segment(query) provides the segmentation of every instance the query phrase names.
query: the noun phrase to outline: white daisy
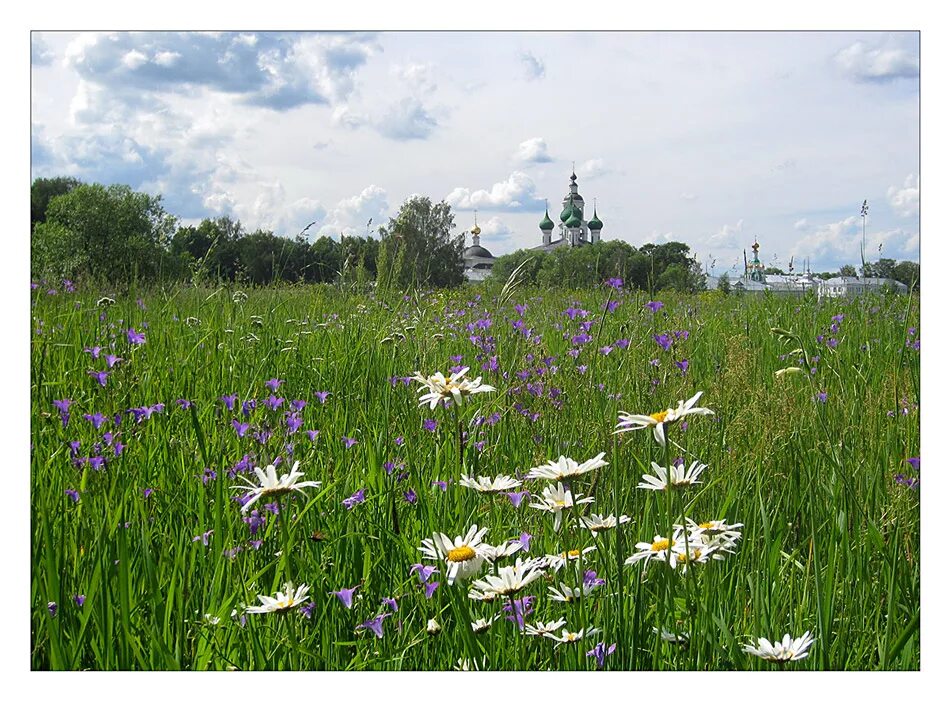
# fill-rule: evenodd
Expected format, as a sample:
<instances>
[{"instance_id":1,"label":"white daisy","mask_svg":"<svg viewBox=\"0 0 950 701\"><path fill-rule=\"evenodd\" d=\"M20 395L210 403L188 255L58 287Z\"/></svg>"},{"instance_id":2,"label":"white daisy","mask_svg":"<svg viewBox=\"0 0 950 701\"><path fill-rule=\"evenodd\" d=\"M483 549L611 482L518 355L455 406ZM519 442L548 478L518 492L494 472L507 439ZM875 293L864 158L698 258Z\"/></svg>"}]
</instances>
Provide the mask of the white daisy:
<instances>
[{"instance_id":1,"label":"white daisy","mask_svg":"<svg viewBox=\"0 0 950 701\"><path fill-rule=\"evenodd\" d=\"M470 488L482 493L495 493L513 490L521 485L522 482L507 475L499 475L492 479L486 476L472 477L466 475L462 475L459 481L459 486Z\"/></svg>"},{"instance_id":2,"label":"white daisy","mask_svg":"<svg viewBox=\"0 0 950 701\"><path fill-rule=\"evenodd\" d=\"M594 582L584 583L582 587L571 587L563 583L559 583L557 587L548 586L549 596L549 600L565 603L572 603L588 597L595 592L597 588L601 585Z\"/></svg>"},{"instance_id":3,"label":"white daisy","mask_svg":"<svg viewBox=\"0 0 950 701\"><path fill-rule=\"evenodd\" d=\"M559 480L573 478L607 465L608 463L602 459L606 453L602 452L593 458L579 464L575 461L562 455L555 461L550 461L544 465L532 469L526 474L526 479L544 479Z\"/></svg>"},{"instance_id":4,"label":"white daisy","mask_svg":"<svg viewBox=\"0 0 950 701\"><path fill-rule=\"evenodd\" d=\"M425 394L419 397L419 405L429 403L430 409L434 409L443 400L454 401L456 405L461 406L463 402L463 397L478 393L495 391L494 387L482 384L481 376L472 381L464 377L470 368L464 367L447 379L440 371L426 378L417 371L411 378L422 384L418 392L429 391Z\"/></svg>"},{"instance_id":5,"label":"white daisy","mask_svg":"<svg viewBox=\"0 0 950 701\"><path fill-rule=\"evenodd\" d=\"M523 550L523 546L520 540L512 540L501 545L495 546L484 544L484 549L481 551L484 558L491 563L501 558L506 557Z\"/></svg>"},{"instance_id":6,"label":"white daisy","mask_svg":"<svg viewBox=\"0 0 950 701\"><path fill-rule=\"evenodd\" d=\"M442 629L440 624L434 619L430 619L427 623L426 631L429 635L434 636L440 634Z\"/></svg>"},{"instance_id":7,"label":"white daisy","mask_svg":"<svg viewBox=\"0 0 950 701\"><path fill-rule=\"evenodd\" d=\"M685 463L680 465L674 465L668 468L661 467L656 462L650 463L656 475L642 474L643 481L637 485L638 488L662 491L681 488L701 483L697 478L707 466L695 460L687 470Z\"/></svg>"},{"instance_id":8,"label":"white daisy","mask_svg":"<svg viewBox=\"0 0 950 701\"><path fill-rule=\"evenodd\" d=\"M262 595L257 595L262 605L258 606L248 606L244 612L252 614L278 612L279 613L284 613L306 601L309 597L306 594L309 589L308 585L302 585L294 589L294 585L290 582L285 584L284 592L277 592L274 597Z\"/></svg>"},{"instance_id":9,"label":"white daisy","mask_svg":"<svg viewBox=\"0 0 950 701\"><path fill-rule=\"evenodd\" d=\"M471 622L472 631L476 634L480 634L486 632L492 624L499 616L500 614L487 619L481 618Z\"/></svg>"},{"instance_id":10,"label":"white daisy","mask_svg":"<svg viewBox=\"0 0 950 701\"><path fill-rule=\"evenodd\" d=\"M296 461L288 474L282 475L278 478L275 464L267 465L266 472L259 467L253 467L260 484L256 485L242 475L238 475L250 486L236 486L231 488L246 490L251 497L242 507L242 513L246 512L254 503L263 497L279 496L294 491L302 492L304 487L313 487L317 488L321 487L321 482L315 481L298 482L299 477L303 477L305 473L298 471L299 461Z\"/></svg>"},{"instance_id":11,"label":"white daisy","mask_svg":"<svg viewBox=\"0 0 950 701\"><path fill-rule=\"evenodd\" d=\"M697 523L687 517L688 528L690 537L712 546L729 551L735 547L736 543L741 537L742 523L729 524L724 520L713 520Z\"/></svg>"},{"instance_id":12,"label":"white daisy","mask_svg":"<svg viewBox=\"0 0 950 701\"><path fill-rule=\"evenodd\" d=\"M648 415L638 415L620 411L618 424L614 433L619 433L646 428L652 428L658 445L665 446L666 442L664 430L664 424L671 423L691 414L702 414L711 415L715 413L710 409L694 406L703 393L699 392L686 402L680 400L676 409L668 409Z\"/></svg>"},{"instance_id":13,"label":"white daisy","mask_svg":"<svg viewBox=\"0 0 950 701\"><path fill-rule=\"evenodd\" d=\"M652 628L654 634L659 634L661 639L665 642L683 645L687 644L689 639L689 635L685 633L677 634L672 633L665 629L660 630L655 627Z\"/></svg>"},{"instance_id":14,"label":"white daisy","mask_svg":"<svg viewBox=\"0 0 950 701\"><path fill-rule=\"evenodd\" d=\"M743 651L771 662L781 664L802 659L808 656L808 649L815 640L807 630L804 635L793 640L789 634L785 634L782 640L771 643L765 638L759 638L757 645L744 645Z\"/></svg>"},{"instance_id":15,"label":"white daisy","mask_svg":"<svg viewBox=\"0 0 950 701\"><path fill-rule=\"evenodd\" d=\"M582 494L573 495L569 488L565 488L563 483L559 482L555 485L549 485L545 487L540 497L536 497L541 501L529 505L532 507L553 513L555 517L554 530L559 530L562 519L562 511L577 504L594 502L593 497L581 498Z\"/></svg>"},{"instance_id":16,"label":"white daisy","mask_svg":"<svg viewBox=\"0 0 950 701\"><path fill-rule=\"evenodd\" d=\"M452 586L456 579L463 580L468 579L477 574L485 561L484 551L490 546L481 542L488 529L486 528L478 529L477 525L473 525L465 536L458 536L453 540L442 533L433 533L432 539L424 539L419 550L423 552L425 558L445 561L447 569L447 583Z\"/></svg>"},{"instance_id":17,"label":"white daisy","mask_svg":"<svg viewBox=\"0 0 950 701\"><path fill-rule=\"evenodd\" d=\"M524 634L530 636L541 637L548 634L552 634L566 624L566 620L562 616L559 620L546 623L541 623L537 625L526 624L524 628Z\"/></svg>"},{"instance_id":18,"label":"white daisy","mask_svg":"<svg viewBox=\"0 0 950 701\"><path fill-rule=\"evenodd\" d=\"M552 555L545 555L540 559L544 560L546 567L558 571L569 561L583 561L585 555L595 550L595 546L590 546L582 550L576 549Z\"/></svg>"},{"instance_id":19,"label":"white daisy","mask_svg":"<svg viewBox=\"0 0 950 701\"><path fill-rule=\"evenodd\" d=\"M473 581L469 595L470 599L491 600L499 596L509 596L518 592L543 575L543 571L533 566L528 566L518 558L515 565L499 568L497 575L489 574L483 579Z\"/></svg>"},{"instance_id":20,"label":"white daisy","mask_svg":"<svg viewBox=\"0 0 950 701\"><path fill-rule=\"evenodd\" d=\"M671 567L681 566L685 569L688 564L705 564L711 559L721 560L725 558L719 552L717 547L693 541L689 541L689 546L684 540L679 540L674 543L670 561Z\"/></svg>"},{"instance_id":21,"label":"white daisy","mask_svg":"<svg viewBox=\"0 0 950 701\"><path fill-rule=\"evenodd\" d=\"M591 637L601 631L597 628L591 628L586 630L582 628L579 632L561 631L560 637L551 633L547 633L543 636L556 641L558 645L566 643L570 644L579 643L582 639Z\"/></svg>"},{"instance_id":22,"label":"white daisy","mask_svg":"<svg viewBox=\"0 0 950 701\"><path fill-rule=\"evenodd\" d=\"M589 517L580 517L580 523L591 532L595 538L600 532L614 528L619 524L624 524L630 522L630 517L622 514L619 518L613 515L605 516L597 514L593 514Z\"/></svg>"},{"instance_id":23,"label":"white daisy","mask_svg":"<svg viewBox=\"0 0 950 701\"><path fill-rule=\"evenodd\" d=\"M636 544L637 552L625 560L625 564L629 565L633 565L641 561L647 562L655 560L669 563L674 569L676 566L676 553L671 551L670 542L669 538L664 536L656 535L652 543L641 542Z\"/></svg>"}]
</instances>

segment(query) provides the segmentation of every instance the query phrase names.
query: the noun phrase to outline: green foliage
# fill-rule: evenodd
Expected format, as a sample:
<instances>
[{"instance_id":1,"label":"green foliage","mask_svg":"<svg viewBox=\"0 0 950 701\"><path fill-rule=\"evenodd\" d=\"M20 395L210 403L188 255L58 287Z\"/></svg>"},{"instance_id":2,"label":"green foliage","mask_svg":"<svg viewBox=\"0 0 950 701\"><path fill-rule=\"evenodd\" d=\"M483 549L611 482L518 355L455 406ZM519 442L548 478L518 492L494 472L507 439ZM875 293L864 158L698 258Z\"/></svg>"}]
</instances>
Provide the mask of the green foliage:
<instances>
[{"instance_id":1,"label":"green foliage","mask_svg":"<svg viewBox=\"0 0 950 701\"><path fill-rule=\"evenodd\" d=\"M853 265L846 264L839 269L838 276L843 277L857 277L857 271Z\"/></svg>"},{"instance_id":2,"label":"green foliage","mask_svg":"<svg viewBox=\"0 0 950 701\"><path fill-rule=\"evenodd\" d=\"M717 289L724 294L728 295L731 291L731 286L730 279L728 273L723 273L718 280Z\"/></svg>"},{"instance_id":3,"label":"green foliage","mask_svg":"<svg viewBox=\"0 0 950 701\"><path fill-rule=\"evenodd\" d=\"M113 284L158 278L167 245L175 226L175 220L161 207L161 198L135 192L126 186L113 185L107 188L97 184L83 184L74 187L64 194L53 197L46 208L46 220L35 225L31 246L31 259L34 275L59 274L74 278L83 277Z\"/></svg>"},{"instance_id":4,"label":"green foliage","mask_svg":"<svg viewBox=\"0 0 950 701\"><path fill-rule=\"evenodd\" d=\"M46 220L46 211L49 203L53 198L67 193L81 184L78 179L71 177L57 177L53 178L38 178L31 184L31 227Z\"/></svg>"},{"instance_id":5,"label":"green foliage","mask_svg":"<svg viewBox=\"0 0 950 701\"><path fill-rule=\"evenodd\" d=\"M527 260L532 259L523 270L526 283L548 287L577 289L601 285L611 278L622 278L628 287L645 290L666 289L690 292L704 289L705 282L698 263L688 255L689 249L686 244L671 242L662 245L648 244L638 250L624 241L612 240L585 246L556 248L548 253L526 250L520 250L496 259L491 278L497 282L504 282L515 268Z\"/></svg>"},{"instance_id":6,"label":"green foliage","mask_svg":"<svg viewBox=\"0 0 950 701\"><path fill-rule=\"evenodd\" d=\"M893 272L893 278L907 286L909 290L914 289L920 290L920 264L909 261L902 261L895 266Z\"/></svg>"},{"instance_id":7,"label":"green foliage","mask_svg":"<svg viewBox=\"0 0 950 701\"><path fill-rule=\"evenodd\" d=\"M450 206L444 202L435 204L427 197L413 197L404 203L395 217L390 220L387 226L380 229L381 238L390 246L387 256L395 249L392 267L385 273L389 285L404 290L421 287L450 287L460 285L464 280L464 262L462 256L465 239L461 236L452 236L451 231L455 226Z\"/></svg>"}]
</instances>

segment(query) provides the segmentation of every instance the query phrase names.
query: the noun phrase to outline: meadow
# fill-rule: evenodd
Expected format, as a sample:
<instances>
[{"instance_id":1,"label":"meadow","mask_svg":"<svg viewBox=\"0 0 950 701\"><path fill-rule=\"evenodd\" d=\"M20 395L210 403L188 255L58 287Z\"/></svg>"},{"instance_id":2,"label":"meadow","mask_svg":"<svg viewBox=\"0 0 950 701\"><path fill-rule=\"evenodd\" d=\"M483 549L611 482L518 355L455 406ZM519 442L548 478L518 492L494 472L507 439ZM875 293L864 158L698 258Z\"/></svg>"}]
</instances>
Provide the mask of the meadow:
<instances>
[{"instance_id":1,"label":"meadow","mask_svg":"<svg viewBox=\"0 0 950 701\"><path fill-rule=\"evenodd\" d=\"M701 294L649 296L616 283L572 294L511 286L383 295L328 286L257 289L184 287L118 294L60 283L37 284L31 294L31 665L33 669L290 670L754 670L912 670L920 668L919 297L872 294L850 300ZM800 639L771 653L758 640Z\"/></svg>"}]
</instances>

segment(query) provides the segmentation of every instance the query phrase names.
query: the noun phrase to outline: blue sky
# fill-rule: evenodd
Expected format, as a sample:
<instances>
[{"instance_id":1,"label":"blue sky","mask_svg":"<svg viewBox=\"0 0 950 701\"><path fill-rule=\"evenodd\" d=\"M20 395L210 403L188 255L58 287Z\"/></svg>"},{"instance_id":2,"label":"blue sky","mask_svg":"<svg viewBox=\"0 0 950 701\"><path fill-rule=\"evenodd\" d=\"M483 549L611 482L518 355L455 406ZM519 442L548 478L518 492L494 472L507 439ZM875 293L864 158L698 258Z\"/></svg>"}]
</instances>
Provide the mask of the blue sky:
<instances>
[{"instance_id":1,"label":"blue sky","mask_svg":"<svg viewBox=\"0 0 950 701\"><path fill-rule=\"evenodd\" d=\"M420 193L452 204L459 231L470 229L476 208L484 245L497 255L540 243L539 221L547 198L555 218L574 162L581 194L604 222L603 237L632 243L685 241L714 275L732 269L757 237L764 262L782 267L809 259L815 271L860 262L861 201L869 200L868 255L917 260L919 240L919 41L914 32L576 32L430 32L362 33L33 33L31 107L32 177L72 174L88 181L117 182L163 196L167 209L187 222L228 213L251 229L263 227L291 237L314 219L313 234L362 233L388 220L408 196Z\"/></svg>"}]
</instances>

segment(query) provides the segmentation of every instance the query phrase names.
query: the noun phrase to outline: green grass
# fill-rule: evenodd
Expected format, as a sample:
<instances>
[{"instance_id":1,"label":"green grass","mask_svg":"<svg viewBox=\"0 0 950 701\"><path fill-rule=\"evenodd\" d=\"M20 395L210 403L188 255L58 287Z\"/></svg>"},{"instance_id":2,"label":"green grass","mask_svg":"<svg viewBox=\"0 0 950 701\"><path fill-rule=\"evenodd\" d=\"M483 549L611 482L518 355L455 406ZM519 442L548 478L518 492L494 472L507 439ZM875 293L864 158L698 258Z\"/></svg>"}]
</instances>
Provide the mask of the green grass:
<instances>
[{"instance_id":1,"label":"green grass","mask_svg":"<svg viewBox=\"0 0 950 701\"><path fill-rule=\"evenodd\" d=\"M253 290L243 301L229 290L183 288L118 299L114 306L96 307L97 291L52 295L34 293L31 378L32 668L40 669L451 669L464 657L487 669L594 669L587 652L598 641L617 645L607 669L763 669L769 665L741 651L749 639L812 632L817 641L794 669L920 669L919 492L895 482L897 473L917 475L904 460L919 455L919 351L908 345L908 328L919 327L919 299L895 296L832 301L803 298L663 295L664 309L652 314L642 293L516 291L502 303L491 289L380 298L331 288ZM486 528L492 545L531 532L530 556L596 545L580 569L571 564L524 590L537 598L529 623L567 618L567 631L596 626L602 633L575 646L522 636L501 616L485 634L473 635L468 621L497 614L501 605L467 599L468 582L441 586L426 600L409 566L422 560L417 547L435 531L462 536L473 523ZM457 486L459 475L519 474L562 454L582 462L603 451L609 465L576 480L574 489L597 500L568 514L559 532L545 512ZM716 518L745 524L735 554L681 571L653 561L647 567L623 565L639 543L668 532L684 515L698 521ZM243 520L228 471L247 454L261 468L286 451L288 442L307 477L323 485L281 502L281 517L271 515L255 537ZM456 354L498 392L474 395L459 416L473 434L460 451L455 412L418 406L416 388L389 378L448 371ZM647 430L613 435L619 411L650 414L700 392L716 416L690 416L686 431L671 425L668 456ZM672 495L635 488L651 462L681 457L708 464L700 484ZM311 586L312 615L239 615L261 595L273 595L288 580ZM588 568L607 583L577 604L551 602L546 587L576 582ZM69 442L80 441L78 457L91 456L109 428L126 447L100 470L74 465ZM629 514L633 522L594 538L574 526L578 513ZM493 336L499 371L483 371L472 335ZM292 399L305 399L302 428L288 436L284 416ZM775 378L775 371L795 364L798 343L817 370ZM87 371L103 369L107 352L123 357L102 388ZM594 321L578 358L567 355L581 321ZM270 377L283 379L277 411L264 407ZM387 611L382 640L357 625ZM359 584L353 609L346 609L331 592ZM662 642L653 627L689 634L685 646ZM165 409L138 423L126 410L158 403ZM653 335L689 331L665 352ZM516 303L528 305L522 319L531 339L513 328ZM364 487L366 501L347 511L341 501ZM65 427L53 400L75 400ZM384 471L387 460L405 463L403 482ZM126 329L145 330L146 344L130 347ZM82 415L98 412L111 418L98 431ZM239 417L253 426L240 439L230 421ZM239 406L230 412L217 397L236 393ZM563 312L571 305L591 313L573 321ZM252 398L259 405L244 419L239 404ZM471 427L472 419L498 413L497 421ZM273 431L263 445L252 436L258 428ZM429 636L425 624L435 618L442 634ZM845 314L837 334L828 330L836 314ZM397 597L399 610L392 613L382 597ZM527 481L523 487L538 495L544 484ZM427 417L439 421L433 433L422 428ZM609 297L622 302L613 312L603 309ZM103 346L98 361L82 349ZM769 330L776 327L790 331L792 342ZM626 338L629 347L597 350ZM443 494L433 480L454 480ZM491 328L466 327L489 317ZM412 505L402 495L411 488L418 496ZM322 404L313 392L331 392ZM304 430L320 430L312 443ZM64 493L79 490L78 504ZM673 363L686 358L685 374Z\"/></svg>"}]
</instances>

